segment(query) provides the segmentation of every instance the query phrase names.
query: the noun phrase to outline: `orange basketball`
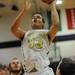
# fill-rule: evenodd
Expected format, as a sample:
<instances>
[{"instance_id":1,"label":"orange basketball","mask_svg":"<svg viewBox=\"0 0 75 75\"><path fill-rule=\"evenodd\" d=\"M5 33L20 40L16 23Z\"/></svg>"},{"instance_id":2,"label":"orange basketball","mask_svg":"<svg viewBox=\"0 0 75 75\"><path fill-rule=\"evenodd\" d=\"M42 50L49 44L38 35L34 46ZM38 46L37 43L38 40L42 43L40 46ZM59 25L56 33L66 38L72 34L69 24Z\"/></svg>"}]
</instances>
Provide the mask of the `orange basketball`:
<instances>
[{"instance_id":1,"label":"orange basketball","mask_svg":"<svg viewBox=\"0 0 75 75\"><path fill-rule=\"evenodd\" d=\"M44 3L50 4L55 0L42 0Z\"/></svg>"}]
</instances>

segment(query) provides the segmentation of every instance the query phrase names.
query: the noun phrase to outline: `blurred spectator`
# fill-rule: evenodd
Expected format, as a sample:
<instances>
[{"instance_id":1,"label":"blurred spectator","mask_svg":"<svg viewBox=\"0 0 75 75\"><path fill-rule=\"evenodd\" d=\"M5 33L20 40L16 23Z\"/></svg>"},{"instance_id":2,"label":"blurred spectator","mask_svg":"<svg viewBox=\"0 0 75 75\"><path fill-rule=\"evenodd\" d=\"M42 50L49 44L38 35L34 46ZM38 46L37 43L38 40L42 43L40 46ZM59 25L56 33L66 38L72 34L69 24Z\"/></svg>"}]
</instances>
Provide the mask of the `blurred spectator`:
<instances>
[{"instance_id":1,"label":"blurred spectator","mask_svg":"<svg viewBox=\"0 0 75 75\"><path fill-rule=\"evenodd\" d=\"M57 62L50 62L49 68L50 66L53 70L55 74L57 67L59 63L59 61L55 61Z\"/></svg>"},{"instance_id":2,"label":"blurred spectator","mask_svg":"<svg viewBox=\"0 0 75 75\"><path fill-rule=\"evenodd\" d=\"M60 62L58 66L56 71L56 75L75 75L75 62L74 62L69 58L63 58Z\"/></svg>"},{"instance_id":3,"label":"blurred spectator","mask_svg":"<svg viewBox=\"0 0 75 75\"><path fill-rule=\"evenodd\" d=\"M18 58L14 58L10 61L9 66L9 70L11 75L23 75L23 68L21 63L19 59Z\"/></svg>"},{"instance_id":4,"label":"blurred spectator","mask_svg":"<svg viewBox=\"0 0 75 75\"><path fill-rule=\"evenodd\" d=\"M8 68L6 67L8 66L2 65L0 63L0 75L10 75L9 72Z\"/></svg>"}]
</instances>

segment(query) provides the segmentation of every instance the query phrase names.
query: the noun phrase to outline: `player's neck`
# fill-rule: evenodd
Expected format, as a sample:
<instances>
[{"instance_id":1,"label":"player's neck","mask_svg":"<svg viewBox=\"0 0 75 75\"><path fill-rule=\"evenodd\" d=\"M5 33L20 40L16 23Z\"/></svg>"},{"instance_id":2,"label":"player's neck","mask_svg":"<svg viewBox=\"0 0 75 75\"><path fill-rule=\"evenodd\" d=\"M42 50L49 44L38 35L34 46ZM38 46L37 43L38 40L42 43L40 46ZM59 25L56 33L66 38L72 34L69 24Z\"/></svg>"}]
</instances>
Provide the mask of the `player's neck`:
<instances>
[{"instance_id":1,"label":"player's neck","mask_svg":"<svg viewBox=\"0 0 75 75\"><path fill-rule=\"evenodd\" d=\"M43 27L32 27L33 30L39 30L43 29Z\"/></svg>"}]
</instances>

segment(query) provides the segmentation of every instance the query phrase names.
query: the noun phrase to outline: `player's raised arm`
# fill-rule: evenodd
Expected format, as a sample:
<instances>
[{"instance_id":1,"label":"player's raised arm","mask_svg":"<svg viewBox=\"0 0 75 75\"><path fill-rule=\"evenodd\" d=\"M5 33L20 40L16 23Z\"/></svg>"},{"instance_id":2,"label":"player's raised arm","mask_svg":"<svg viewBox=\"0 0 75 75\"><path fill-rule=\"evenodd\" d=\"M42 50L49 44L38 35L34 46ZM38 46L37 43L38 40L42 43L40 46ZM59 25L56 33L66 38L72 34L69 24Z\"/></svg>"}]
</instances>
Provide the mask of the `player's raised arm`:
<instances>
[{"instance_id":1,"label":"player's raised arm","mask_svg":"<svg viewBox=\"0 0 75 75\"><path fill-rule=\"evenodd\" d=\"M17 38L21 40L21 39L24 35L26 31L23 30L20 26L21 21L24 16L26 16L27 13L31 5L30 3L26 1L26 2L23 8L16 18L15 18L14 22L13 22L11 27L11 31Z\"/></svg>"},{"instance_id":2,"label":"player's raised arm","mask_svg":"<svg viewBox=\"0 0 75 75\"><path fill-rule=\"evenodd\" d=\"M56 7L55 0L42 0L44 3L48 4L51 11L51 26L48 34L50 42L52 42L55 37L56 34L58 30L59 20L59 19Z\"/></svg>"}]
</instances>

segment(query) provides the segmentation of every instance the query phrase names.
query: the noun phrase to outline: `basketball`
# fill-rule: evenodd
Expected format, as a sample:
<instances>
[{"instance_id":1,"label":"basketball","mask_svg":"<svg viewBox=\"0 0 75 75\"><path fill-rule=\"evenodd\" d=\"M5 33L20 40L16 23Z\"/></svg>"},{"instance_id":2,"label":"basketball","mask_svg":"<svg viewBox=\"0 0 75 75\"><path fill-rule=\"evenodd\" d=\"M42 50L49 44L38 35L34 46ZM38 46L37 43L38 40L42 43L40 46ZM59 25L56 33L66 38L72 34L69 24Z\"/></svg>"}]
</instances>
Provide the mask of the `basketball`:
<instances>
[{"instance_id":1,"label":"basketball","mask_svg":"<svg viewBox=\"0 0 75 75\"><path fill-rule=\"evenodd\" d=\"M55 0L42 0L44 3L50 4Z\"/></svg>"}]
</instances>

